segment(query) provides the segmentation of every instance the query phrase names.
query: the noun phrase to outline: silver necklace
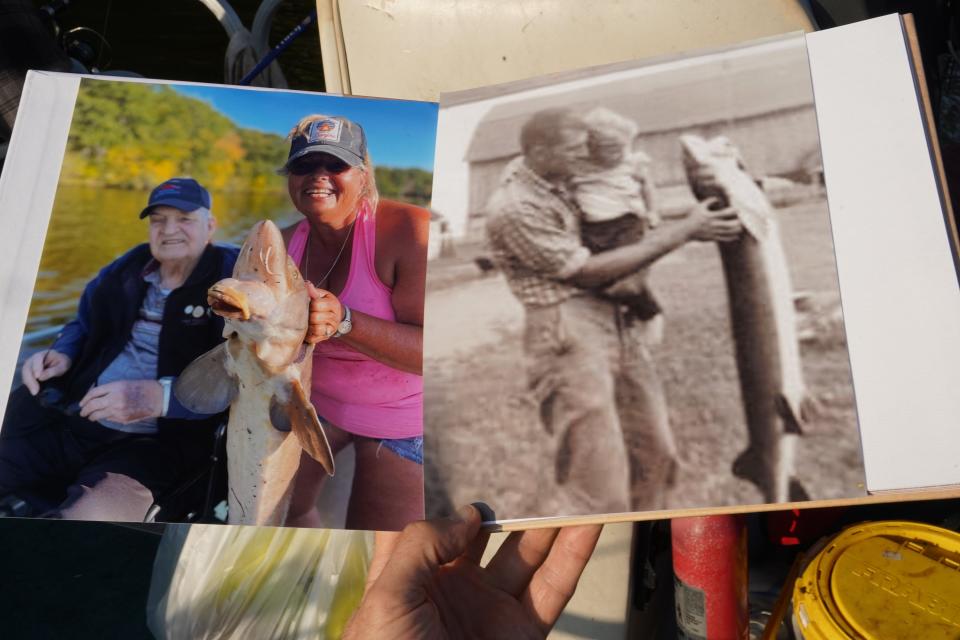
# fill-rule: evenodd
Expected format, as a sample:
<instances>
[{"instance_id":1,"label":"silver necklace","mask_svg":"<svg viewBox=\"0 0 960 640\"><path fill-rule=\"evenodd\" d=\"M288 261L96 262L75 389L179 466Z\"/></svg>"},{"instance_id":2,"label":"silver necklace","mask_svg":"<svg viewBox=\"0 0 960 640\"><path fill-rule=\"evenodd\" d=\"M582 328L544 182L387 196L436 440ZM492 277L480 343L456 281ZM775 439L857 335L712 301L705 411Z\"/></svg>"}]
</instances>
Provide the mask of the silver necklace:
<instances>
[{"instance_id":1,"label":"silver necklace","mask_svg":"<svg viewBox=\"0 0 960 640\"><path fill-rule=\"evenodd\" d=\"M325 275L318 281L316 281L317 287L321 283L325 282L332 272L338 263L343 253L351 235L354 226L356 222L356 217L351 223L343 242L334 260ZM310 242L312 235L312 231L308 235L305 251L306 255L304 265L304 277L309 280L309 266Z\"/></svg>"}]
</instances>

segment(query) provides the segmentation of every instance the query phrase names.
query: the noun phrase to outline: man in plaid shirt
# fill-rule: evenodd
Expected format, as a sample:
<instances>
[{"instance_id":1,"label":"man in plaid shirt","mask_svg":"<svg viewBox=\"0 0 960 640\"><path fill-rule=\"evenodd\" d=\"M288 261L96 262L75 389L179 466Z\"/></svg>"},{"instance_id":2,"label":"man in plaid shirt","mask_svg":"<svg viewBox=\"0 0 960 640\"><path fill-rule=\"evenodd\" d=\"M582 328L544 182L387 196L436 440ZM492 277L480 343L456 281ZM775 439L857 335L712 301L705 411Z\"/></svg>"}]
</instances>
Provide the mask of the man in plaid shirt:
<instances>
[{"instance_id":1,"label":"man in plaid shirt","mask_svg":"<svg viewBox=\"0 0 960 640\"><path fill-rule=\"evenodd\" d=\"M663 391L647 346L643 321L625 322L622 306L598 295L599 291L618 279L650 266L653 262L690 241L731 241L742 233L734 209L708 210L710 200L696 205L679 221L658 225L636 243L591 255L580 239L580 216L566 185L587 158L587 127L578 114L566 109L547 109L534 114L522 128L520 140L523 157L509 165L487 207L487 237L512 292L525 307L524 345L530 390L538 404L544 427L558 442L557 479L577 513L610 513L661 508L676 469L676 452ZM713 177L705 173L697 178L708 183Z\"/></svg>"}]
</instances>

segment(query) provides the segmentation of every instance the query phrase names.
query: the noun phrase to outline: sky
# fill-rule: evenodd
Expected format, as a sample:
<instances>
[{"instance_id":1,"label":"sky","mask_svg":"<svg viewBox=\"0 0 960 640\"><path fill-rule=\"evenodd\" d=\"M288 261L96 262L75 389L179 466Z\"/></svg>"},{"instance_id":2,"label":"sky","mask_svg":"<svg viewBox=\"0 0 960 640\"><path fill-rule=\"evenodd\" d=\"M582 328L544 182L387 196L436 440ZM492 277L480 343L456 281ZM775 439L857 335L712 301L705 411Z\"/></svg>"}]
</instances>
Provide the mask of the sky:
<instances>
[{"instance_id":1,"label":"sky","mask_svg":"<svg viewBox=\"0 0 960 640\"><path fill-rule=\"evenodd\" d=\"M172 84L172 88L180 94L202 100L242 127L285 136L298 120L307 115L315 113L344 116L360 124L366 133L369 149L374 165L405 168L415 167L433 172L437 111L436 103L352 97L303 92L247 89L230 87Z\"/></svg>"}]
</instances>

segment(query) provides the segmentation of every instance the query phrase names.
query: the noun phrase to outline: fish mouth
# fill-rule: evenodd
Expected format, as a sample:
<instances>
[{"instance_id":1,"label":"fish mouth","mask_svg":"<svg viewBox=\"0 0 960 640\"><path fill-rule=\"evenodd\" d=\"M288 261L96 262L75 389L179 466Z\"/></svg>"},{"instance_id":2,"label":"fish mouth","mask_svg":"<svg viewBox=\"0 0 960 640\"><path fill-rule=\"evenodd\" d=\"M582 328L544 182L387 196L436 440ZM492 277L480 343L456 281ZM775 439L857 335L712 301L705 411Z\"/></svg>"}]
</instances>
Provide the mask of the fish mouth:
<instances>
[{"instance_id":1,"label":"fish mouth","mask_svg":"<svg viewBox=\"0 0 960 640\"><path fill-rule=\"evenodd\" d=\"M250 319L251 315L247 298L243 293L231 288L218 285L214 285L208 291L208 302L213 312L222 317L227 319L242 320L246 321Z\"/></svg>"}]
</instances>

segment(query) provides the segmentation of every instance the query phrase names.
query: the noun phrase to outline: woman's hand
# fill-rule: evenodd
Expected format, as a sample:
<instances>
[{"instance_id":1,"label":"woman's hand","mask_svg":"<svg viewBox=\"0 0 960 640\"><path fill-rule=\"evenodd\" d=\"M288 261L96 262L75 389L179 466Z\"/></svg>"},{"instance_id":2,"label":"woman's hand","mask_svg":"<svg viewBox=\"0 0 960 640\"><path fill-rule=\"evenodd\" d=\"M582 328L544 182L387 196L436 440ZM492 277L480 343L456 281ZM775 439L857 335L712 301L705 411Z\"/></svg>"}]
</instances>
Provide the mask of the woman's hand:
<instances>
[{"instance_id":1,"label":"woman's hand","mask_svg":"<svg viewBox=\"0 0 960 640\"><path fill-rule=\"evenodd\" d=\"M335 295L328 291L318 288L307 280L306 285L310 296L309 321L305 342L309 344L315 344L327 340L335 334L344 316L343 306Z\"/></svg>"},{"instance_id":2,"label":"woman's hand","mask_svg":"<svg viewBox=\"0 0 960 640\"><path fill-rule=\"evenodd\" d=\"M413 523L398 536L391 538L377 537L377 545L386 540L390 549L377 548L371 565L367 593L344 633L344 640L368 638L422 639L427 638L545 638L574 592L582 572L594 549L601 530L600 525L512 532L486 567L479 565L488 537L480 531L481 516L475 507L467 506L454 518Z\"/></svg>"}]
</instances>

